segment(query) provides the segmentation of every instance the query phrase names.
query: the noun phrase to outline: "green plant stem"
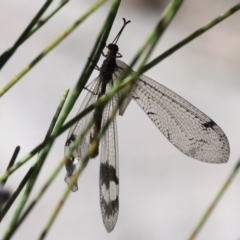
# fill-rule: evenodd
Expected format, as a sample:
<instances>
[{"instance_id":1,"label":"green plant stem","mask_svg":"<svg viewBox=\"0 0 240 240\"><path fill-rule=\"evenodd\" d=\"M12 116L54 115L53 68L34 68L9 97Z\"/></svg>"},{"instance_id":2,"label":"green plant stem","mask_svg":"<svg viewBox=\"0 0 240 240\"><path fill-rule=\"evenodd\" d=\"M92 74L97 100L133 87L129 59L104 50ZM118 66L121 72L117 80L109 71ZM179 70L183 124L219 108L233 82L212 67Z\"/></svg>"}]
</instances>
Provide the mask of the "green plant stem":
<instances>
[{"instance_id":1,"label":"green plant stem","mask_svg":"<svg viewBox=\"0 0 240 240\"><path fill-rule=\"evenodd\" d=\"M60 102L56 111L56 113L55 113L50 125L45 137L44 140L45 141L49 138L52 133L54 129L54 127L58 119L64 105L66 101L67 97L69 93L69 88L67 88L64 92L61 100L60 101Z\"/></svg>"},{"instance_id":2,"label":"green plant stem","mask_svg":"<svg viewBox=\"0 0 240 240\"><path fill-rule=\"evenodd\" d=\"M61 134L65 131L71 126L78 121L84 116L94 109L96 105L97 108L100 102L100 104L105 104L107 99L106 100L105 98L100 100L95 104L93 104L75 117L74 116L74 120L70 120L67 124L65 124L59 133L55 136L50 136L48 140L43 142L37 146L30 152L22 158L15 164L3 174L0 178L0 182L5 180L8 176L14 172L31 158L36 154L44 147L50 142L52 141Z\"/></svg>"},{"instance_id":3,"label":"green plant stem","mask_svg":"<svg viewBox=\"0 0 240 240\"><path fill-rule=\"evenodd\" d=\"M149 63L144 66L141 72L142 73L146 72L147 71L160 62L175 52L179 49L187 44L216 25L232 15L236 12L240 10L240 3L228 10L223 14L213 20L209 23L205 25L206 26L200 28L178 43L166 51L158 57L153 60Z\"/></svg>"},{"instance_id":4,"label":"green plant stem","mask_svg":"<svg viewBox=\"0 0 240 240\"><path fill-rule=\"evenodd\" d=\"M17 225L17 228L27 216L31 210L33 208L43 195L53 181L64 165L73 152L81 143L86 133L87 133L94 123L94 120L93 120L89 122L87 127L76 139L70 147L70 149L68 153L66 155L60 162L56 168L50 176L39 192L34 199L30 204L26 210L23 214Z\"/></svg>"},{"instance_id":5,"label":"green plant stem","mask_svg":"<svg viewBox=\"0 0 240 240\"><path fill-rule=\"evenodd\" d=\"M65 131L68 128L78 121L79 119L87 114L99 105L104 104L113 96L111 94L122 89L123 88L125 84L130 84L132 80L130 80L134 77L138 77L139 75L132 76L134 75L132 75L127 77L118 89L115 88L110 91L107 96L104 96L101 98L94 104L85 109L84 111L76 116L62 127L57 134L55 132L55 134L52 138L55 138ZM39 151L42 147L46 145L46 142L44 142L40 144L24 157L0 177L0 181L1 181L7 177L13 172L26 162ZM239 4L227 11L226 13L212 21L212 22L208 24L204 27L200 29L206 29L207 31L208 27L213 26L213 22L218 23L220 20L217 19L225 18L233 13L238 10L239 10L240 4ZM195 33L200 32L202 31L198 30L196 32L192 34L184 40L179 43L172 48L170 49L177 49L184 45L183 42L186 44L186 42L194 36L195 36L196 38ZM141 74L146 71L151 67L153 66L153 63L157 65L156 59L151 62L143 67L140 71ZM169 54L170 55L171 50L169 50L160 56L162 56L162 59L168 55ZM67 115L69 111L66 111L66 115ZM65 117L63 121L64 121L66 117ZM52 140L51 138L49 139Z\"/></svg>"},{"instance_id":6,"label":"green plant stem","mask_svg":"<svg viewBox=\"0 0 240 240\"><path fill-rule=\"evenodd\" d=\"M20 192L21 188L27 183L20 199L20 201L15 212L11 222L5 234L3 239L5 240L10 239L10 238L16 230L16 226L20 215L27 201L33 187L35 183L42 166L50 149L49 145L47 145L40 153L37 160L35 162L22 181L13 197L12 197L10 202L13 203L13 199L17 199L16 198ZM69 92L68 88L64 93L62 98L52 120L46 135L45 138L46 139L50 136L53 130L61 111L66 99ZM4 210L3 213L6 213L6 210ZM1 212L1 219L3 215ZM10 207L8 203L8 210L9 208Z\"/></svg>"},{"instance_id":7,"label":"green plant stem","mask_svg":"<svg viewBox=\"0 0 240 240\"><path fill-rule=\"evenodd\" d=\"M39 20L38 20L47 9L51 3L53 1L51 0L52 1L47 1L37 15L32 21L24 32L19 39L14 45L14 46L9 49L3 53L0 57L0 69L3 67L10 58L16 51L21 44L23 43L38 30L49 20L67 3L70 1L68 0L64 0L59 3L47 16Z\"/></svg>"},{"instance_id":8,"label":"green plant stem","mask_svg":"<svg viewBox=\"0 0 240 240\"><path fill-rule=\"evenodd\" d=\"M39 29L49 20L64 6L66 6L64 5L70 1L68 0L61 0L63 1L59 2L57 6L49 13L48 14L47 16L41 18L35 25L31 30L24 40L24 41L26 40Z\"/></svg>"},{"instance_id":9,"label":"green plant stem","mask_svg":"<svg viewBox=\"0 0 240 240\"><path fill-rule=\"evenodd\" d=\"M118 87L112 88L114 89L100 99L94 104L89 107L86 111L79 114L74 118L75 119L70 121L72 125L73 124L77 121L83 116L97 107L107 103L112 97L114 94L124 87L133 80L134 76L130 76L124 80L123 81ZM62 124L58 124L60 125L56 131L55 135L51 136L48 140L46 140L40 145L31 152L29 153L25 159L25 161L27 157L33 156L34 151L36 153L45 146L47 148L45 149L50 149L49 146L49 142L53 141L56 137L60 135L65 129L66 131L66 126L69 127L69 122L63 126L62 125L64 121L65 120L62 120ZM205 27L199 31L199 30L195 32L187 38L164 53L165 54L164 58L168 56L178 49L198 36L210 28L208 25L209 28L204 29ZM221 17L225 16L225 18L229 16L239 9L235 8L240 4L238 4L228 12L228 16L226 13L222 16ZM139 71L141 73L148 70L149 68L153 66L154 65L150 65L153 61L152 61ZM20 166L20 165L15 164L14 166L9 169L8 173L10 173L11 172L13 168L17 169L15 165ZM219 23L214 21L209 24L214 23L211 27L217 24L217 23ZM6 179L9 175L5 175L5 178L4 177L1 178L1 180ZM157 60L155 59L154 61L161 61L163 58L163 53L160 57L162 58L161 60ZM222 194L221 192L217 195L219 195L219 199ZM47 226L48 227L44 230L49 230L50 226ZM238 165L235 169L239 169L239 163ZM50 225L54 222L51 219L50 224ZM62 199L65 200L65 194ZM194 34L200 34L198 35L191 36ZM64 163L66 161L63 161L61 167ZM229 185L227 181L225 185ZM46 232L45 231L44 236L45 237L46 236ZM189 40L190 37L194 37L193 38ZM158 63L159 62L154 62L154 64ZM88 161L89 160L86 160L86 165ZM59 208L60 209L55 212L57 212L61 209ZM61 168L59 168L59 172L60 170ZM61 203L59 206L61 207ZM80 90L82 87L81 85ZM215 206L215 204L212 205ZM21 165L23 164L22 162ZM21 218L20 221L21 223Z\"/></svg>"},{"instance_id":10,"label":"green plant stem","mask_svg":"<svg viewBox=\"0 0 240 240\"><path fill-rule=\"evenodd\" d=\"M96 149L97 145L93 144L89 149L86 155L83 159L82 164L81 166L73 176L69 185L64 192L60 200L56 206L50 218L40 236L39 239L43 240L46 236L49 231L49 230L57 216L67 199L71 191L72 186L74 185L83 171L87 165L89 161L90 157ZM60 171L62 165L64 164L71 155L72 153L81 143L85 134L89 131L96 120L97 118L96 116L96 119L92 119L89 123L86 129L84 130L83 131L81 135L77 137L73 144L70 147L70 149L66 157L62 160L60 164L61 166L58 166L57 170ZM109 116L108 121L107 119L106 123L101 129L97 136L97 139L100 140L115 117L116 117L117 111L123 102L123 101L126 96L127 95L123 96L122 96L116 107ZM44 190L46 190L46 187L49 186L50 182L49 180L44 186L45 186ZM35 200L30 206L30 207L37 202ZM56 175L57 173L55 170L54 174ZM49 179L53 180L53 176ZM38 197L41 193L42 194L40 190ZM28 208L26 212L28 213Z\"/></svg>"},{"instance_id":11,"label":"green plant stem","mask_svg":"<svg viewBox=\"0 0 240 240\"><path fill-rule=\"evenodd\" d=\"M64 157L57 168L44 186L42 190L38 195L30 206L30 208L39 200L43 193L44 189L44 193L50 184L54 179L68 159L72 153L74 149L78 147L81 143L85 134L89 131L95 120L91 120L93 121L90 121L86 130L78 137L77 138L71 146L69 151L66 157ZM63 205L63 204L70 192L71 187L72 187L77 180L81 172L81 168L80 168L73 177L71 182L64 192L62 199L57 205L52 214L46 226L42 232L39 238L40 239L44 239L49 231L60 210ZM90 155L89 155L82 161L88 161ZM26 212L28 215L28 208ZM26 214L23 215L26 216Z\"/></svg>"},{"instance_id":12,"label":"green plant stem","mask_svg":"<svg viewBox=\"0 0 240 240\"><path fill-rule=\"evenodd\" d=\"M226 18L230 16L234 13L240 9L240 4L237 4L237 5L230 9L222 15L215 19L205 26L196 31L180 42L168 50L157 58L146 65L142 68L141 73L143 73L165 58L175 51L203 33L208 30L212 27L219 23ZM83 116L91 111L94 107L93 105L92 105L81 114L78 115L73 119L63 126L62 130L59 132L57 136L58 136L63 132L69 127L77 121ZM23 159L22 158L22 163L18 163L20 164L16 166L14 166L14 169L11 169L11 172L19 167L33 155L37 152L43 147L44 143L42 143L39 145L34 149ZM103 105L104 104L103 99L99 100L99 101L100 102L96 103L96 107L101 101ZM4 178L8 175L6 172L0 179ZM123 85L127 83L127 79L126 81ZM128 78L129 81L132 80Z\"/></svg>"},{"instance_id":13,"label":"green plant stem","mask_svg":"<svg viewBox=\"0 0 240 240\"><path fill-rule=\"evenodd\" d=\"M66 200L69 195L71 190L70 190L74 183L75 182L76 182L83 169L84 169L88 162L89 158L89 155L87 158L86 156L83 160L84 165L78 170L77 171L74 175L71 182L64 192L62 196L60 201L58 203L46 225L44 229L40 235L38 239L41 240L45 239L45 238L51 227L54 221L58 215L58 214L63 206Z\"/></svg>"},{"instance_id":14,"label":"green plant stem","mask_svg":"<svg viewBox=\"0 0 240 240\"><path fill-rule=\"evenodd\" d=\"M55 47L63 40L74 30L75 30L77 26L85 20L88 16L102 5L107 0L99 0L96 4L91 7L88 11L75 22L65 31L56 39L48 46L34 59L25 67L12 79L1 89L0 90L0 97L1 97L15 84L31 69L44 57Z\"/></svg>"},{"instance_id":15,"label":"green plant stem","mask_svg":"<svg viewBox=\"0 0 240 240\"><path fill-rule=\"evenodd\" d=\"M83 160L83 162L81 166L74 175L71 181L69 188L66 189L61 199L57 205L54 211L42 233L39 238L40 240L44 239L57 216L59 212L67 198L70 192L71 187L74 185L77 180L79 176L87 165L92 151L94 152L96 148L97 145L92 144L87 155ZM108 120L106 126L103 126L103 127L97 137L100 141L101 136L102 137L110 123L114 118L116 114L117 110L116 108L115 110ZM158 31L158 37L162 34L165 28L162 28L162 31ZM179 3L178 7L179 7L182 1L172 1L172 3ZM173 4L176 10L174 11L175 14L178 8ZM170 7L167 12L174 9ZM162 19L166 20L167 19L163 19L167 16L165 14ZM173 19L171 18L175 15L173 13L172 16L168 19ZM123 95L121 101L123 101L124 100L124 96ZM147 41L147 43L150 44L151 40ZM157 31L159 27L159 26L156 27ZM153 45L157 42L153 42L152 45ZM119 106L120 105L116 106L119 107ZM155 31L154 34L156 33Z\"/></svg>"},{"instance_id":16,"label":"green plant stem","mask_svg":"<svg viewBox=\"0 0 240 240\"><path fill-rule=\"evenodd\" d=\"M158 41L165 31L176 14L178 10L183 2L183 0L174 0L176 1L171 1L164 12L161 19L157 25L155 29L151 35L150 34L149 41L153 43L146 54L144 61L143 59L144 64L150 56Z\"/></svg>"},{"instance_id":17,"label":"green plant stem","mask_svg":"<svg viewBox=\"0 0 240 240\"><path fill-rule=\"evenodd\" d=\"M90 59L94 59L95 62L92 63L94 67L99 58L104 46L103 43L107 41L106 40L108 36L111 29L111 27L115 18L120 2L119 0L114 0L116 1L113 1L112 7L99 37L91 54L92 58L90 56ZM86 83L93 69L91 66L91 61L90 63L88 62L83 72L83 73L78 82L68 103L62 116L56 127L56 136L61 130L61 128L66 118L73 106L82 90ZM61 207L61 206L62 201L57 207L54 212L52 216L46 226L39 239L44 239L49 231ZM64 194L63 199L65 199L68 195L70 191L70 190L68 187ZM77 178L80 173L80 170L78 175L78 173L73 177L77 179ZM89 157L90 156L86 157L86 162L88 162ZM72 184L74 184L73 181Z\"/></svg>"},{"instance_id":18,"label":"green plant stem","mask_svg":"<svg viewBox=\"0 0 240 240\"><path fill-rule=\"evenodd\" d=\"M13 229L15 229L16 225L17 217L16 218L15 216L14 221L12 225L12 229L11 227L12 231L12 232L11 234L9 230L5 235L5 236L4 240L6 239L10 239L9 238L12 234L13 233ZM46 152L49 150L51 145L52 145L54 139L53 137L51 141L50 142L49 140L47 145L41 153L42 153L44 157L46 156ZM20 212L21 211L17 210L17 215L18 217L20 213ZM104 35L105 34L107 34L105 29ZM46 151L44 150L46 149ZM108 22L109 24L109 21Z\"/></svg>"},{"instance_id":19,"label":"green plant stem","mask_svg":"<svg viewBox=\"0 0 240 240\"><path fill-rule=\"evenodd\" d=\"M20 150L20 146L17 146L15 149L11 159L10 160L10 161L7 167L6 171L7 171L12 167L15 162L16 159L18 155ZM0 182L0 183L2 186L3 188L4 186L7 181L7 177L6 179Z\"/></svg>"},{"instance_id":20,"label":"green plant stem","mask_svg":"<svg viewBox=\"0 0 240 240\"><path fill-rule=\"evenodd\" d=\"M89 78L99 59L104 47L105 47L105 43L108 37L118 9L121 1L119 0L114 0L111 8L106 20L105 21L99 35L91 52L89 59L86 64L80 77L74 89L59 121L53 134L53 135L57 135L71 110L83 89L87 82Z\"/></svg>"},{"instance_id":21,"label":"green plant stem","mask_svg":"<svg viewBox=\"0 0 240 240\"><path fill-rule=\"evenodd\" d=\"M200 231L206 222L212 212L217 205L221 198L228 188L232 182L238 171L240 166L240 158L237 163L231 173L227 179L211 204L206 211L197 225L195 229L190 235L188 239L188 240L192 240L196 238L197 235Z\"/></svg>"},{"instance_id":22,"label":"green plant stem","mask_svg":"<svg viewBox=\"0 0 240 240\"><path fill-rule=\"evenodd\" d=\"M23 43L29 34L29 33L33 27L39 19L47 9L50 5L52 2L52 0L47 0L45 3L36 15L32 20L30 23L12 47L3 53L0 57L0 69L1 69L15 52L19 46Z\"/></svg>"},{"instance_id":23,"label":"green plant stem","mask_svg":"<svg viewBox=\"0 0 240 240\"><path fill-rule=\"evenodd\" d=\"M125 90L128 94L130 92L136 82L138 77L141 75L144 64L146 63L158 41L163 34L169 24L176 14L181 5L183 1L184 0L172 0L168 5L162 16L154 29L150 35L144 43L133 59L129 67L126 71L122 78L118 80L114 87L118 92L121 88L125 88L124 92ZM132 73L130 76L126 77L129 73L130 72L132 72L131 68L144 53L146 51L145 55L136 72ZM124 86L127 85L129 86Z\"/></svg>"},{"instance_id":24,"label":"green plant stem","mask_svg":"<svg viewBox=\"0 0 240 240\"><path fill-rule=\"evenodd\" d=\"M21 181L17 188L11 196L5 205L0 212L0 222L2 221L8 211L11 207L14 202L21 192L23 188L26 184L34 171L34 168L30 168L30 169Z\"/></svg>"},{"instance_id":25,"label":"green plant stem","mask_svg":"<svg viewBox=\"0 0 240 240\"><path fill-rule=\"evenodd\" d=\"M134 77L131 76L125 79L128 81L124 81L121 85L117 86L115 86L105 95L104 95L100 98L94 103L75 116L72 120L68 121L60 130L56 135L52 135L47 139L49 140L44 141L37 146L35 148L22 158L0 177L0 182L7 178L8 176L14 172L31 158L50 142L60 135L65 131L68 129L75 123L94 109L96 109L106 104L114 95L115 94L127 85L132 81Z\"/></svg>"},{"instance_id":26,"label":"green plant stem","mask_svg":"<svg viewBox=\"0 0 240 240\"><path fill-rule=\"evenodd\" d=\"M105 95L100 98L94 103L80 113L70 121L62 127L61 126L65 120L70 111L74 104L77 98L77 92L79 95L82 87L81 83L77 85L73 93L73 99L66 108L66 109L62 114L61 113L59 126L57 125L52 136L48 139L48 141L52 141L63 132L70 127L84 116L94 109L102 106L108 102L116 93L128 84L134 79L136 79L136 75L132 75L127 77L125 81L121 84L116 85ZM22 165L26 162L40 150L40 149L48 143L45 141L32 150L32 151L25 156L5 173L0 177L0 181L4 180L7 177ZM89 69L93 69L90 67L85 66L87 70ZM101 52L101 48L99 54L100 57ZM108 20L108 18L106 22L110 22ZM90 54L94 56L94 53ZM80 83L81 81L81 77L79 81ZM82 75L86 76L84 73ZM81 87L78 86L80 85Z\"/></svg>"},{"instance_id":27,"label":"green plant stem","mask_svg":"<svg viewBox=\"0 0 240 240\"><path fill-rule=\"evenodd\" d=\"M91 105L83 111L75 116L74 118L63 125L56 135L50 137L49 141L50 141L62 134L65 131L84 116L100 105L105 104L112 98L113 94L114 94L122 89L125 85L130 84L132 80L135 76L131 75L126 78L118 87L112 87L114 88L95 102L95 103ZM25 163L33 156L43 148L47 143L46 141L41 143L14 165L6 172L0 177L0 181L2 181L21 166ZM141 73L148 70L148 68L149 64L144 67L141 69ZM237 8L237 4L233 9ZM226 14L227 13L223 14L226 15Z\"/></svg>"}]
</instances>

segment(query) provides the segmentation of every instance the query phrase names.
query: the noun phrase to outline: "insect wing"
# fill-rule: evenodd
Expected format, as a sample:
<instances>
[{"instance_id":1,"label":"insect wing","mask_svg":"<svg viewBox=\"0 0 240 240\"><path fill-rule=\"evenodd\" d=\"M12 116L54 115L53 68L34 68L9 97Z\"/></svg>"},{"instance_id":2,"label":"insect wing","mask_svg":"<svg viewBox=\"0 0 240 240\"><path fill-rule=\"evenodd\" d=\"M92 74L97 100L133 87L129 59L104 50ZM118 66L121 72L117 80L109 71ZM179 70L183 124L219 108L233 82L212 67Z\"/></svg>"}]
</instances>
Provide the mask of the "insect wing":
<instances>
[{"instance_id":1,"label":"insect wing","mask_svg":"<svg viewBox=\"0 0 240 240\"><path fill-rule=\"evenodd\" d=\"M129 66L123 62L118 60L116 60L117 67L112 77L114 82L118 81L120 79L124 76L126 75L126 71L129 71L128 74L129 75L133 73L133 70L129 68ZM130 94L124 98L124 100L119 109L119 115L121 115L121 117L124 113L132 98L132 95ZM123 92L122 90L117 93L119 100L123 94Z\"/></svg>"},{"instance_id":2,"label":"insect wing","mask_svg":"<svg viewBox=\"0 0 240 240\"><path fill-rule=\"evenodd\" d=\"M73 175L77 170L82 160L82 157L84 157L89 147L90 143L90 139L91 129L84 137L80 145L76 148L72 154L72 155L67 161L65 165L67 173L66 174L65 181L69 184ZM84 129L85 129L92 118L95 111L91 111L91 112L78 121L77 123L70 128L65 146L65 155L66 155L72 142L76 139L76 137L80 135ZM89 106L90 105L97 100L97 94L101 83L100 83L99 79L95 79L93 83L90 85L89 90L78 112L79 113ZM72 191L77 191L78 189L77 183L73 186Z\"/></svg>"},{"instance_id":3,"label":"insect wing","mask_svg":"<svg viewBox=\"0 0 240 240\"><path fill-rule=\"evenodd\" d=\"M112 231L117 221L119 208L119 182L118 153L117 130L116 118L114 117L113 121L109 125L104 135L101 139L101 147L100 170L100 203L103 221L107 231L110 232ZM112 100L108 102L104 109L102 122L102 126L104 126L109 117L112 112L116 107L118 99L116 95ZM112 88L112 80L107 86L107 91Z\"/></svg>"},{"instance_id":4,"label":"insect wing","mask_svg":"<svg viewBox=\"0 0 240 240\"><path fill-rule=\"evenodd\" d=\"M228 161L230 152L229 142L226 136L220 127L215 122L191 104L175 93L164 86L149 78L143 75L141 75L133 88L131 93L133 98L140 106L157 127L172 144L185 154L196 159L206 162L217 163L223 163Z\"/></svg>"}]
</instances>

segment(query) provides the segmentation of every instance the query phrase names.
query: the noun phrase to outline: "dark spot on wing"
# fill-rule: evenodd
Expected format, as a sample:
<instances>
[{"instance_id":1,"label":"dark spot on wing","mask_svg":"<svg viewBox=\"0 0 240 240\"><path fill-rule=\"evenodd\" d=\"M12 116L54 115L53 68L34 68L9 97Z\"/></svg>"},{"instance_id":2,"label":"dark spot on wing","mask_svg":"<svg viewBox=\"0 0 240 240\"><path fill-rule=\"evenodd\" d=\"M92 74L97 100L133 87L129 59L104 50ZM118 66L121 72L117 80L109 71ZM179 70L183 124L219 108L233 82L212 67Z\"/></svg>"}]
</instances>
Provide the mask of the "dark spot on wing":
<instances>
[{"instance_id":1,"label":"dark spot on wing","mask_svg":"<svg viewBox=\"0 0 240 240\"><path fill-rule=\"evenodd\" d=\"M112 166L107 163L101 163L100 168L100 185L105 184L107 189L109 189L110 183L112 181L116 184L118 185L119 181L117 176L116 173L116 169Z\"/></svg>"},{"instance_id":2,"label":"dark spot on wing","mask_svg":"<svg viewBox=\"0 0 240 240\"><path fill-rule=\"evenodd\" d=\"M147 112L147 115L155 115L155 113L153 112Z\"/></svg>"},{"instance_id":3,"label":"dark spot on wing","mask_svg":"<svg viewBox=\"0 0 240 240\"><path fill-rule=\"evenodd\" d=\"M139 97L133 96L131 97L136 100L140 98Z\"/></svg>"},{"instance_id":4,"label":"dark spot on wing","mask_svg":"<svg viewBox=\"0 0 240 240\"><path fill-rule=\"evenodd\" d=\"M65 144L65 146L69 146L71 143L75 141L76 137L73 133L67 140Z\"/></svg>"},{"instance_id":5,"label":"dark spot on wing","mask_svg":"<svg viewBox=\"0 0 240 240\"><path fill-rule=\"evenodd\" d=\"M203 139L198 139L200 140L195 140L198 142L204 144L208 144L208 142L207 141Z\"/></svg>"},{"instance_id":6,"label":"dark spot on wing","mask_svg":"<svg viewBox=\"0 0 240 240\"><path fill-rule=\"evenodd\" d=\"M171 134L169 130L167 130L167 132L166 136L169 141L171 141Z\"/></svg>"},{"instance_id":7,"label":"dark spot on wing","mask_svg":"<svg viewBox=\"0 0 240 240\"><path fill-rule=\"evenodd\" d=\"M111 216L117 215L115 214L118 212L119 206L119 200L117 196L116 199L111 201L108 203L103 199L101 199L101 205L105 212L106 217L109 218Z\"/></svg>"},{"instance_id":8,"label":"dark spot on wing","mask_svg":"<svg viewBox=\"0 0 240 240\"><path fill-rule=\"evenodd\" d=\"M74 162L74 158L72 155L69 159L68 157L67 163L66 161L65 166L67 173L68 176L72 176L73 173L75 169L75 166L73 162Z\"/></svg>"},{"instance_id":9,"label":"dark spot on wing","mask_svg":"<svg viewBox=\"0 0 240 240\"><path fill-rule=\"evenodd\" d=\"M216 126L216 123L215 122L211 120L212 121L207 122L203 124L202 125L207 128L212 128L213 130L213 126Z\"/></svg>"}]
</instances>

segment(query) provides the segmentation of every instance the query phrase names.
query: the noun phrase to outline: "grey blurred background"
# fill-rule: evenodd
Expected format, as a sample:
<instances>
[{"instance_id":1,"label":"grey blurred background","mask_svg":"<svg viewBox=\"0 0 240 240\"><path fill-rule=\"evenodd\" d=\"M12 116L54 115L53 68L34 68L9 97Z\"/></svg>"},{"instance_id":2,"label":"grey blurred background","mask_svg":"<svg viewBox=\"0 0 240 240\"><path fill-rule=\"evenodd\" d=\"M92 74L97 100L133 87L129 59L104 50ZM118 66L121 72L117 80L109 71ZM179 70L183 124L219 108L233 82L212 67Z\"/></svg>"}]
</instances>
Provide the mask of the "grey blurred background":
<instances>
[{"instance_id":1,"label":"grey blurred background","mask_svg":"<svg viewBox=\"0 0 240 240\"><path fill-rule=\"evenodd\" d=\"M221 165L206 164L183 155L166 140L135 102L131 103L123 117L118 117L119 152L120 166L120 211L117 224L113 232L108 234L103 225L100 212L98 183L99 179L99 158L90 161L88 166L79 180L79 191L70 196L46 239L82 239L86 240L105 239L186 239L195 226L234 166L240 154L239 144L240 136L240 96L239 92L240 88L240 11L180 50L145 74L163 84L183 97L204 112L220 125L228 137L231 149L229 163ZM91 16L72 34L36 66L17 84L1 98L0 107L0 173L4 172L13 151L17 144L21 146L20 158L42 141L65 88L73 88L80 74L110 7L111 0ZM108 41L112 41L122 25L122 16L131 21L118 42L123 61L129 63L136 52L157 22L166 3L158 1L136 1L122 1L122 2ZM82 15L94 2L72 0L48 23L25 43L21 47L1 71L0 84L3 86L78 17ZM239 2L232 0L210 0L194 1L186 0L160 42L151 58L155 57L191 33ZM234 181L199 235L198 240L213 239L223 240L240 238L240 174ZM17 1L9 0L0 2L0 49L1 53L11 46L44 2L39 0L32 1L28 0ZM63 180L65 173L64 168L36 208L12 239L37 239L49 216L66 186ZM31 197L35 195L63 156L64 143L67 135L67 131L55 143L39 177ZM8 179L7 187L14 190L34 160L31 160ZM1 237L8 225L16 206L15 204L0 226ZM83 96L77 102L68 119L76 115ZM98 75L96 70L91 79Z\"/></svg>"}]
</instances>

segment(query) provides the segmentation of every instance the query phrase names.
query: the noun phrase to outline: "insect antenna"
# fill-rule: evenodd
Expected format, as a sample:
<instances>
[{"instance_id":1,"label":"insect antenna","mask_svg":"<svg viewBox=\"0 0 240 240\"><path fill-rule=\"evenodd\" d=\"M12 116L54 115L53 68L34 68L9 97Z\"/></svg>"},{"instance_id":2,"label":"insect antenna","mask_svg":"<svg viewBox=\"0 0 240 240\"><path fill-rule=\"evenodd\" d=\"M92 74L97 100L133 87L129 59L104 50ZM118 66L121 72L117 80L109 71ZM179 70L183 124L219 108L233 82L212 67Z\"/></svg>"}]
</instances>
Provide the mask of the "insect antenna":
<instances>
[{"instance_id":1,"label":"insect antenna","mask_svg":"<svg viewBox=\"0 0 240 240\"><path fill-rule=\"evenodd\" d=\"M125 20L127 19L123 18L124 23L121 29L113 41L112 44L116 44L123 30L127 24L131 22L132 21L127 21Z\"/></svg>"}]
</instances>

